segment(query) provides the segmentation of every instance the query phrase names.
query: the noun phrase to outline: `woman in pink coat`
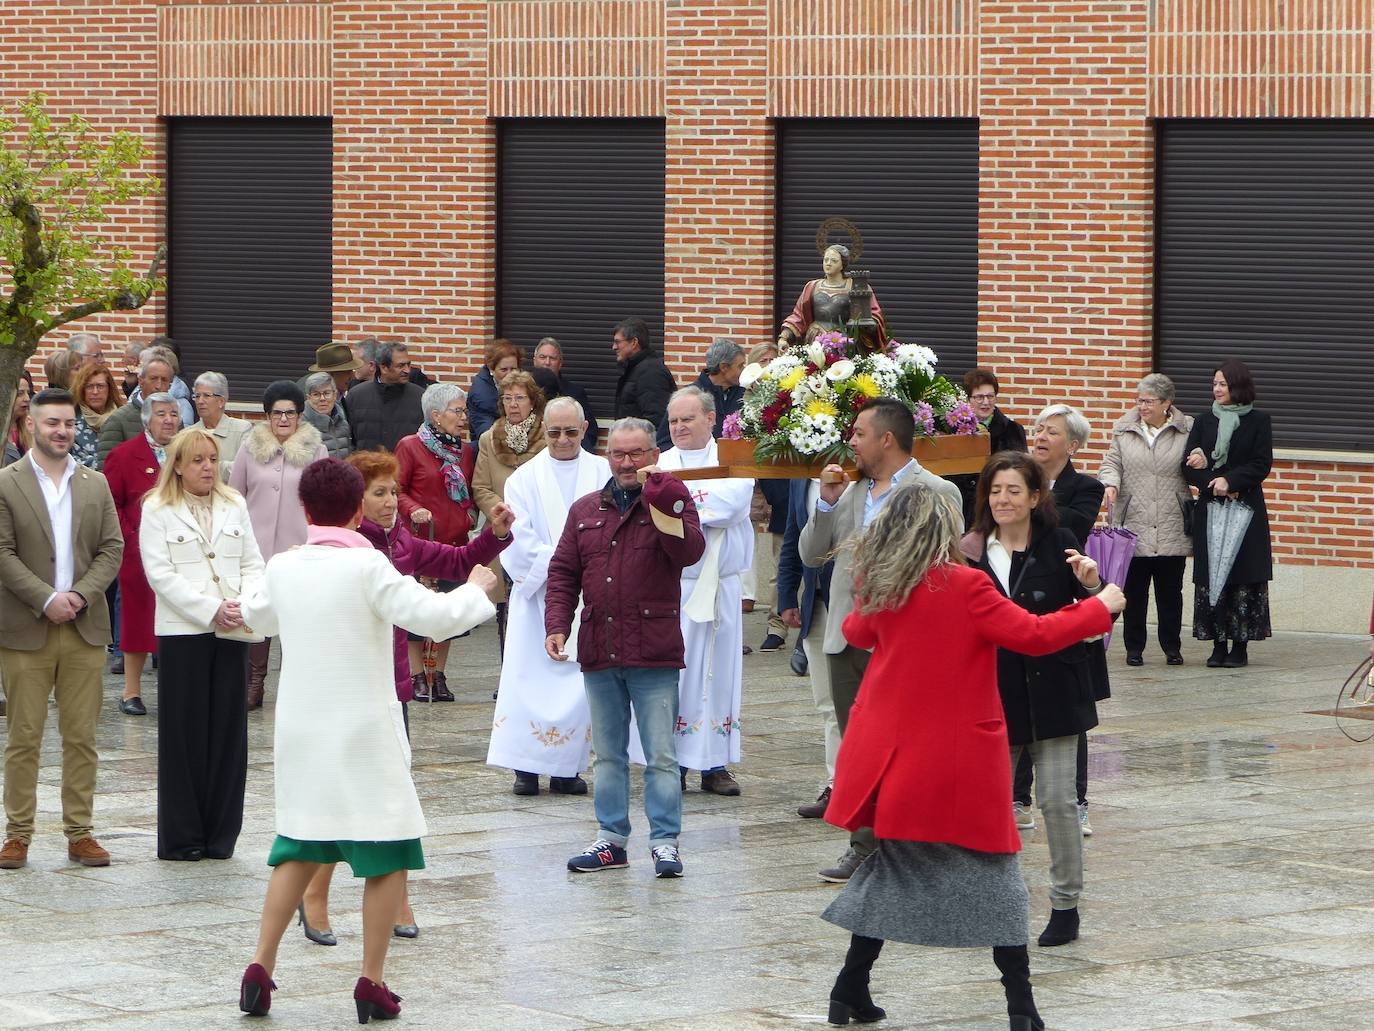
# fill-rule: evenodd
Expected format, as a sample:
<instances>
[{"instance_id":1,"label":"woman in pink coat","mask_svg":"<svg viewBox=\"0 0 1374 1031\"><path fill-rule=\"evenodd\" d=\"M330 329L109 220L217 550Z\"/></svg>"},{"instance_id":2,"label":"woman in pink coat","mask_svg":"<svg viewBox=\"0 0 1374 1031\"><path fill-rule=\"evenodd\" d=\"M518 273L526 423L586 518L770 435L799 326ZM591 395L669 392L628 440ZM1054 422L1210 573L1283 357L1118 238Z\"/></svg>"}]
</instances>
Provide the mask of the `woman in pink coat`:
<instances>
[{"instance_id":1,"label":"woman in pink coat","mask_svg":"<svg viewBox=\"0 0 1374 1031\"><path fill-rule=\"evenodd\" d=\"M302 418L305 406L305 394L294 382L283 380L268 385L262 404L268 419L255 425L244 438L231 470L228 484L245 497L255 537L264 561L306 541L307 531L305 512L297 493L302 473L312 462L329 456L318 430ZM271 643L270 637L249 648L248 709L262 708Z\"/></svg>"},{"instance_id":2,"label":"woman in pink coat","mask_svg":"<svg viewBox=\"0 0 1374 1031\"><path fill-rule=\"evenodd\" d=\"M919 485L898 488L859 542L854 558L855 607L842 626L851 645L873 651L841 745L827 821L851 830L870 825L878 838L876 851L859 866L838 898L826 910L823 918L852 932L850 948L830 996L830 1023L873 1022L885 1016L869 993L869 973L886 939L945 947L990 947L1004 985L1012 1031L1043 1030L1031 992L1028 952L1028 895L1016 857L1021 845L1012 815L1009 749L996 673L997 647L1043 655L1110 628L1110 613L1125 608L1121 590L1108 583L1097 596L1045 616L1034 616L1003 596L983 572L966 566L959 551L960 513L953 503ZM1072 551L1065 559L1092 578L1092 561Z\"/></svg>"}]
</instances>

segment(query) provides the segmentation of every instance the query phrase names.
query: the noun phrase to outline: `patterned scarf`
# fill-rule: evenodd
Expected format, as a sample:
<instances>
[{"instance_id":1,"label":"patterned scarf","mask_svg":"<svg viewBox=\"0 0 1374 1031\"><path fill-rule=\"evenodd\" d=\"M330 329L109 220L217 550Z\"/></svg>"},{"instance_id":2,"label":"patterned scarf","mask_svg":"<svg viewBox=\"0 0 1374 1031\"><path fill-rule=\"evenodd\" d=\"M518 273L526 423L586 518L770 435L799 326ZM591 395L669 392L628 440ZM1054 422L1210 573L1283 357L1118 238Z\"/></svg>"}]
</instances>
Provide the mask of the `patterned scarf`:
<instances>
[{"instance_id":1,"label":"patterned scarf","mask_svg":"<svg viewBox=\"0 0 1374 1031\"><path fill-rule=\"evenodd\" d=\"M428 451L441 461L445 488L450 500L462 506L472 507L467 483L462 473L463 441L425 423L418 431L418 438Z\"/></svg>"},{"instance_id":2,"label":"patterned scarf","mask_svg":"<svg viewBox=\"0 0 1374 1031\"><path fill-rule=\"evenodd\" d=\"M530 433L538 417L537 413L533 412L519 423L512 423L504 419L506 442L512 452L518 455L526 452L530 445Z\"/></svg>"}]
</instances>

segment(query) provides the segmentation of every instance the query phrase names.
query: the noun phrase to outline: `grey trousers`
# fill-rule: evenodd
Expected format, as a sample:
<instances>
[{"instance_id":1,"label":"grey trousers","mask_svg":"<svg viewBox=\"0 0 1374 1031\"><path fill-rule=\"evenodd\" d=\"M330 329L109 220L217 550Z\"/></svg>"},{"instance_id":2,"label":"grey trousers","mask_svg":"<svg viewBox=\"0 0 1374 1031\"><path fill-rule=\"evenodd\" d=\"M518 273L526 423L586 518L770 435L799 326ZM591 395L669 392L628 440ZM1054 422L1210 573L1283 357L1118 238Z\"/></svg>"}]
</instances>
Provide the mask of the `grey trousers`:
<instances>
[{"instance_id":1,"label":"grey trousers","mask_svg":"<svg viewBox=\"0 0 1374 1031\"><path fill-rule=\"evenodd\" d=\"M850 711L859 691L864 673L872 653L847 644L842 652L825 656L836 720L842 737L848 722ZM861 855L871 854L876 849L876 840L872 829L864 827L851 833L850 845Z\"/></svg>"},{"instance_id":2,"label":"grey trousers","mask_svg":"<svg viewBox=\"0 0 1374 1031\"><path fill-rule=\"evenodd\" d=\"M826 767L827 771L826 786L833 786L836 759L840 742L840 731L829 679L828 657L823 654L822 647L826 617L826 606L818 597L814 603L813 617L809 634L800 642L807 660L814 705L823 718Z\"/></svg>"},{"instance_id":3,"label":"grey trousers","mask_svg":"<svg viewBox=\"0 0 1374 1031\"><path fill-rule=\"evenodd\" d=\"M1084 873L1082 833L1079 824L1075 783L1078 734L1010 746L1010 754L1013 771L1024 752L1029 752L1034 771L1035 795L1045 826L1050 855L1050 896L1052 909L1060 910L1076 908L1082 890Z\"/></svg>"}]
</instances>

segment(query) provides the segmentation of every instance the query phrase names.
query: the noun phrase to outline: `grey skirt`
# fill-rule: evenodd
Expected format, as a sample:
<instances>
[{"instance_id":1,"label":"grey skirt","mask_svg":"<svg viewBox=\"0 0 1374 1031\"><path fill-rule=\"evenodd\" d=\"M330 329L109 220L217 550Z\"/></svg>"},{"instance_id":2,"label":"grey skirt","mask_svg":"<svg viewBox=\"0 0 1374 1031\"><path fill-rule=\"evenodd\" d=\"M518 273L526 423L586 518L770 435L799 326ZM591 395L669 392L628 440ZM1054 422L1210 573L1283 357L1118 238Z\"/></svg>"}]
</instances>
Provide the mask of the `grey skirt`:
<instances>
[{"instance_id":1,"label":"grey skirt","mask_svg":"<svg viewBox=\"0 0 1374 1031\"><path fill-rule=\"evenodd\" d=\"M861 936L938 947L983 947L1027 945L1029 898L1016 853L983 853L953 845L879 839L875 853L860 865L840 894L824 912L822 918Z\"/></svg>"}]
</instances>

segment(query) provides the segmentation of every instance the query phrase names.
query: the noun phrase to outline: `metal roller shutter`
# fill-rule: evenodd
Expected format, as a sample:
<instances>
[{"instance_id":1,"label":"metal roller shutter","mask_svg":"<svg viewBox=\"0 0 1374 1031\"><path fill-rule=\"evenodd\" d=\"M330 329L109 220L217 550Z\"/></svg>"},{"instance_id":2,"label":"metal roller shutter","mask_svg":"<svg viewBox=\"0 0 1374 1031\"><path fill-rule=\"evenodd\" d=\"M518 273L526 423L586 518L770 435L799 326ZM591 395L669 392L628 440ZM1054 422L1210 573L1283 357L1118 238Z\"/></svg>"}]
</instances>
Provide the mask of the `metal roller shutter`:
<instances>
[{"instance_id":1,"label":"metal roller shutter","mask_svg":"<svg viewBox=\"0 0 1374 1031\"><path fill-rule=\"evenodd\" d=\"M664 318L665 133L662 120L539 119L503 121L499 127L497 332L521 345L529 356L540 337L555 336L563 347L565 375L588 390L595 416L611 416L618 370L610 345L612 326L622 318L635 315L647 321L656 351L662 349Z\"/></svg>"},{"instance_id":2,"label":"metal roller shutter","mask_svg":"<svg viewBox=\"0 0 1374 1031\"><path fill-rule=\"evenodd\" d=\"M315 348L329 341L332 330L332 146L330 121L322 119L172 119L169 124L169 328L182 350L187 381L204 370L221 371L229 378L232 401L258 401L266 385L276 379L300 377L313 361Z\"/></svg>"},{"instance_id":3,"label":"metal roller shutter","mask_svg":"<svg viewBox=\"0 0 1374 1031\"><path fill-rule=\"evenodd\" d=\"M814 238L821 222L831 215L851 219L863 235L864 251L857 265L872 272L872 284L894 338L933 347L940 359L940 370L954 379L977 363L978 203L978 123L972 120L879 120L807 119L778 121L776 325L780 325L807 281L822 275Z\"/></svg>"},{"instance_id":4,"label":"metal roller shutter","mask_svg":"<svg viewBox=\"0 0 1374 1031\"><path fill-rule=\"evenodd\" d=\"M1226 356L1244 359L1255 375L1259 405L1273 416L1275 445L1371 451L1370 428L1374 423L1374 122L1298 120L1210 121L1160 122L1158 139L1155 337L1158 366L1177 382L1180 405L1191 414L1210 405L1211 370Z\"/></svg>"}]
</instances>

